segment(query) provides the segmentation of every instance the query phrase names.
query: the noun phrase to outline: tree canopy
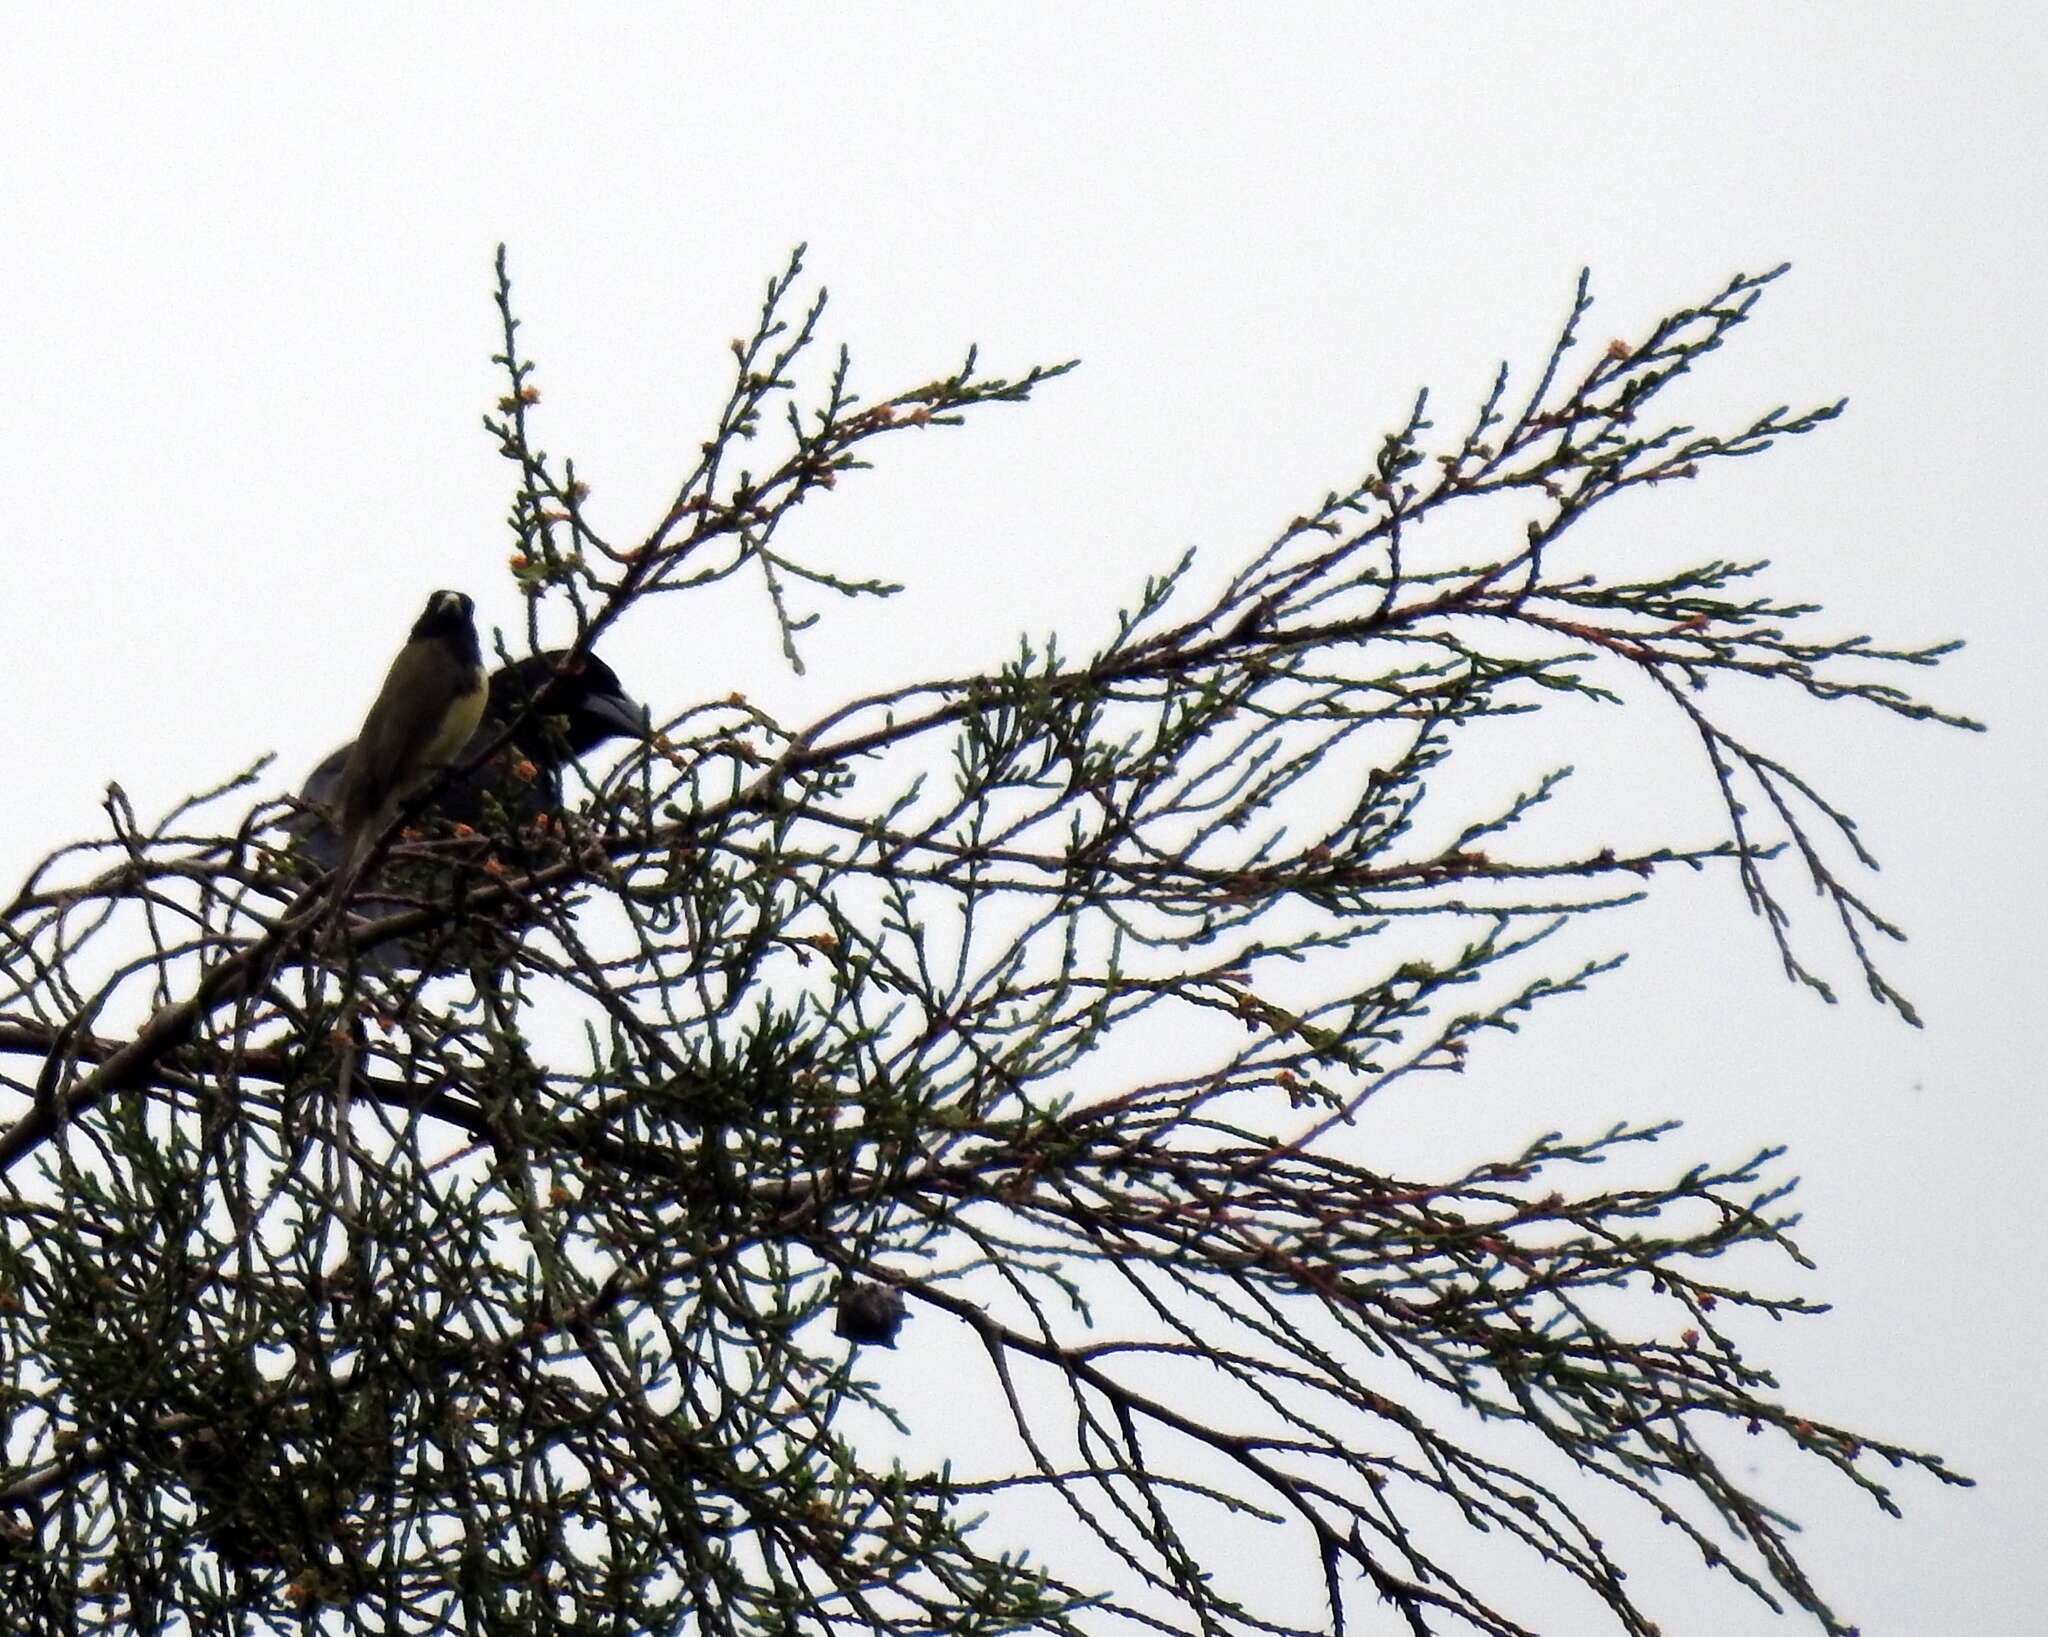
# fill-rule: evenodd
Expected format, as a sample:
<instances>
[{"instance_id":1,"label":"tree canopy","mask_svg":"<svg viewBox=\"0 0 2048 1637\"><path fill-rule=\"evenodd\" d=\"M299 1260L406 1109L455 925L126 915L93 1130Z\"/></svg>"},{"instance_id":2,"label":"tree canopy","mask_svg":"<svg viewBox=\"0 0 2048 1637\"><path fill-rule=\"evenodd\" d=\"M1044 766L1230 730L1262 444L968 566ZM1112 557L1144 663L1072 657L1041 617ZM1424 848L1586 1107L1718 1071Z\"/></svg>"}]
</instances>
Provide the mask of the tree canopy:
<instances>
[{"instance_id":1,"label":"tree canopy","mask_svg":"<svg viewBox=\"0 0 2048 1637\"><path fill-rule=\"evenodd\" d=\"M1765 412L1724 433L1665 418L1666 396L1737 331L1778 271L1739 278L1634 340L1586 343L1587 281L1549 352L1446 431L1421 396L1353 482L1294 517L1229 571L1162 563L1091 651L1027 639L982 675L926 679L788 724L737 694L687 706L535 824L408 830L349 905L251 793L260 767L147 822L110 788L106 833L54 850L5 907L0 1300L8 1438L0 1496L0 1606L11 1629L400 1632L1298 1632L1522 1632L1515 1577L1545 1567L1624 1633L1658 1630L1586 1499L1605 1484L1759 1597L1842 1631L1732 1439L1770 1438L1890 1510L1889 1474L1944 1466L1781 1402L1759 1341L1811 1303L1768 1291L1798 1253L1779 1154L1669 1162L1654 1186L1602 1186L1601 1160L1670 1141L1671 1124L1547 1135L1453 1175L1396 1175L1375 1165L1373 1098L1392 1083L1459 1070L1476 1041L1598 978L1615 958L1554 962L1560 934L1692 871L1724 874L1761 918L1786 974L1828 997L1841 972L1910 1021L1876 954L1898 932L1863 894L1856 826L1755 729L1755 688L1965 727L1894 680L1949 651L1814 634L1819 611L1749 560L1622 578L1576 550L1584 519L1824 425L1842 406ZM655 525L628 542L601 533L574 463L550 456L501 256L505 391L486 424L519 478L510 516L527 651L599 652L616 624L673 619L704 586L752 575L794 662L816 603L891 589L822 568L800 544L822 491L849 488L888 445L1027 400L1069 364L989 377L972 350L954 374L877 399L824 349L798 257L774 281L699 455ZM1543 827L1582 702L1614 705L1696 745L1719 830L1624 850ZM1527 784L1477 808L1454 769L1482 732L1551 758ZM874 1346L932 1356L913 1401L879 1383ZM932 1422L975 1430L930 1458Z\"/></svg>"}]
</instances>

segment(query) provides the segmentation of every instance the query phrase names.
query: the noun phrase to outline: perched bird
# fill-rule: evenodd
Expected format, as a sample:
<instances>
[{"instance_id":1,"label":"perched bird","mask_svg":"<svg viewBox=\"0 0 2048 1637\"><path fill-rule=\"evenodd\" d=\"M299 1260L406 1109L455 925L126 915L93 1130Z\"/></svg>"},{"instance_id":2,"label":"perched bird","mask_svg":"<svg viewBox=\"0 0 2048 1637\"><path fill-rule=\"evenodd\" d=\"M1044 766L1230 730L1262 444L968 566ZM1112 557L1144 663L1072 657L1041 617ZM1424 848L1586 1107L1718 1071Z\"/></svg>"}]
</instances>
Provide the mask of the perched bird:
<instances>
[{"instance_id":1,"label":"perched bird","mask_svg":"<svg viewBox=\"0 0 2048 1637\"><path fill-rule=\"evenodd\" d=\"M645 735L646 710L626 695L614 671L596 656L585 656L563 669L569 651L557 649L530 656L498 669L489 678L480 722L465 744L446 760L458 770L433 797L428 814L483 830L496 829L495 818L521 827L561 803L560 772L567 764L612 739ZM335 868L345 855L334 820L355 745L333 751L310 774L299 797L303 810L284 824L299 839L301 855L320 868ZM480 766L467 767L503 737L507 743Z\"/></svg>"},{"instance_id":2,"label":"perched bird","mask_svg":"<svg viewBox=\"0 0 2048 1637\"><path fill-rule=\"evenodd\" d=\"M406 801L469 742L484 716L487 688L469 596L443 589L432 594L388 672L345 763L340 782L340 833L344 863L353 872Z\"/></svg>"},{"instance_id":3,"label":"perched bird","mask_svg":"<svg viewBox=\"0 0 2048 1637\"><path fill-rule=\"evenodd\" d=\"M420 817L427 823L465 824L488 835L516 840L562 802L561 773L568 763L613 738L646 736L648 714L624 692L612 668L592 655L571 661L568 650L551 650L505 665L489 676L482 719L466 743L447 759L455 770L438 784ZM502 908L483 925L464 917L421 935L383 941L358 953L365 966L388 974L402 968L435 974L502 960L508 939L516 935L519 916ZM297 837L299 857L322 871L339 867L346 855L336 821L354 745L331 753L310 775L300 796L301 808L283 826ZM374 920L418 905L458 900L470 875L461 860L414 860L386 870L379 891L356 901L358 909Z\"/></svg>"},{"instance_id":4,"label":"perched bird","mask_svg":"<svg viewBox=\"0 0 2048 1637\"><path fill-rule=\"evenodd\" d=\"M906 1302L902 1291L890 1285L872 1281L847 1281L839 1287L836 1304L835 1333L857 1345L879 1345L894 1349L896 1337L906 1316Z\"/></svg>"}]
</instances>

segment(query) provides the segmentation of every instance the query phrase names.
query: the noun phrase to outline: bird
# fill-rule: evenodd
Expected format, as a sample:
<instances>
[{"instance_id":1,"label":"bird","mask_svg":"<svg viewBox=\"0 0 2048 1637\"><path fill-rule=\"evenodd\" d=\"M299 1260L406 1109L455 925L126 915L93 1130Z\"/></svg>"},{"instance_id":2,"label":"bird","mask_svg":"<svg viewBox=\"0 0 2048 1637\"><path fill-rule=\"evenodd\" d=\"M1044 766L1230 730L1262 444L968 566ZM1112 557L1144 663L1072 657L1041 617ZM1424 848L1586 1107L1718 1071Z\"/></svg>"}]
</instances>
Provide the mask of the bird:
<instances>
[{"instance_id":1,"label":"bird","mask_svg":"<svg viewBox=\"0 0 2048 1637\"><path fill-rule=\"evenodd\" d=\"M561 803L561 772L569 762L618 737L644 738L649 731L647 710L626 694L613 669L598 657L554 648L502 666L489 676L482 721L451 761L452 770L428 796L422 818L517 838ZM391 975L404 968L435 974L501 959L517 919L501 909L488 926L451 924L413 937L387 939L357 952L364 969ZM343 840L335 824L343 782L354 748L351 743L332 752L308 775L296 811L281 824L295 839L294 853L305 867L330 872L344 863ZM455 860L417 861L387 871L385 890L357 901L359 910L376 920L427 903L450 903L462 893L466 873Z\"/></svg>"},{"instance_id":2,"label":"bird","mask_svg":"<svg viewBox=\"0 0 2048 1637\"><path fill-rule=\"evenodd\" d=\"M443 769L470 740L483 718L488 692L470 597L458 591L440 590L432 593L395 659L347 757L339 784L341 856L348 873L357 871L404 802Z\"/></svg>"},{"instance_id":3,"label":"bird","mask_svg":"<svg viewBox=\"0 0 2048 1637\"><path fill-rule=\"evenodd\" d=\"M554 648L499 667L487 680L481 722L449 762L455 770L429 802L427 814L478 829L493 828L492 817L501 816L520 828L560 803L560 772L568 764L613 738L645 736L648 713L626 693L612 668L593 654L571 659L571 650ZM283 826L298 838L298 851L309 863L324 869L338 868L344 856L341 833L334 827L338 801L355 747L351 742L325 757L306 779L299 796L299 809ZM506 741L487 761L479 760L500 738Z\"/></svg>"}]
</instances>

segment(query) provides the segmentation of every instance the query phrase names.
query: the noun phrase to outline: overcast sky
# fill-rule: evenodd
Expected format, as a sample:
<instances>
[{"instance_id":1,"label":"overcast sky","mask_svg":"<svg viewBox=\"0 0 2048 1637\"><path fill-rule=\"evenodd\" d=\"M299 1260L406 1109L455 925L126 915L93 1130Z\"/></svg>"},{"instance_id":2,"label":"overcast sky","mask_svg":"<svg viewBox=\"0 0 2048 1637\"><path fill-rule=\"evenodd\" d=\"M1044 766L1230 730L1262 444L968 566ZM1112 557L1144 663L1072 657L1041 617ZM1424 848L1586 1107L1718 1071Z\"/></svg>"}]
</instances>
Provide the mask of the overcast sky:
<instances>
[{"instance_id":1,"label":"overcast sky","mask_svg":"<svg viewBox=\"0 0 2048 1637\"><path fill-rule=\"evenodd\" d=\"M478 424L495 395L491 252L508 242L551 453L576 455L601 525L626 538L655 522L706 430L765 280L803 240L864 389L879 396L948 372L973 341L991 370L1082 357L1035 405L882 450L884 467L805 509L803 545L830 567L907 582L894 603L830 607L797 682L754 603L665 604L606 649L632 690L663 713L738 689L798 720L879 683L988 668L1026 631L1100 636L1106 613L1189 545L1224 565L1358 474L1423 383L1453 415L1505 360L1538 359L1583 264L1595 270L1594 337L1627 336L1742 270L1795 263L1686 407L1703 420L1849 395L1850 414L1824 433L1639 504L1629 517L1655 562L1768 555L1776 592L1826 601L1844 629L1972 645L1922 688L1995 726L1982 738L1832 711L1753 718L1754 737L1823 781L1886 863L1875 896L1914 936L1893 967L1929 1022L1916 1034L1855 993L1831 1010L1785 984L1729 881L1682 891L1628 923L1632 967L1415 1107L1423 1138L1684 1116L1675 1163L1791 1143L1827 1317L1757 1341L1813 1413L1948 1457L1983 1483L1969 1494L1907 1481L1897 1523L1840 1486L1785 1475L1821 1586L1871 1634L2034 1634L2048 1595L2042 1396L2040 989L2042 319L2048 29L2037 6L1948 4L1493 5L858 7L652 7L388 6L10 7L0 69L0 443L14 480L0 528L14 675L3 871L94 827L109 778L148 812L273 751L281 787L349 734L427 590L470 589L484 622L517 622L502 521L511 477ZM1666 1631L1790 1631L1687 1571Z\"/></svg>"}]
</instances>

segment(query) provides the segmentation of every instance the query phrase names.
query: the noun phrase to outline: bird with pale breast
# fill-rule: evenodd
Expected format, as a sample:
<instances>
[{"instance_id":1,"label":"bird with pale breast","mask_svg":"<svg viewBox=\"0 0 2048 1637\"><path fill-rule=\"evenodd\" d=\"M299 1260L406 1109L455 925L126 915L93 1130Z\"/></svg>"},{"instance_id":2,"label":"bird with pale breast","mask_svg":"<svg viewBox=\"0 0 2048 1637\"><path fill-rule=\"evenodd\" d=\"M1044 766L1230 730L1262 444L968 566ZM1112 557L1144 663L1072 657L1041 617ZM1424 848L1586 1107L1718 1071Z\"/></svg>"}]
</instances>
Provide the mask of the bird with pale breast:
<instances>
[{"instance_id":1,"label":"bird with pale breast","mask_svg":"<svg viewBox=\"0 0 2048 1637\"><path fill-rule=\"evenodd\" d=\"M340 785L340 831L345 869L357 871L407 799L450 764L482 723L488 693L471 598L457 590L434 591L390 668L347 759Z\"/></svg>"}]
</instances>

